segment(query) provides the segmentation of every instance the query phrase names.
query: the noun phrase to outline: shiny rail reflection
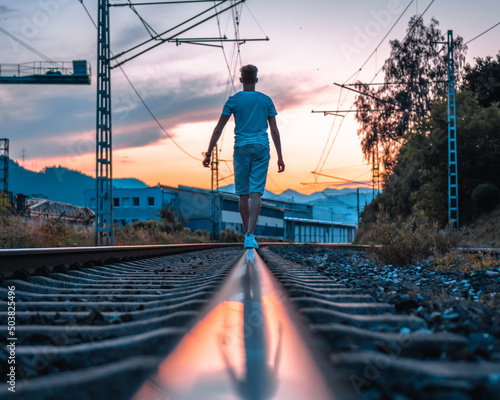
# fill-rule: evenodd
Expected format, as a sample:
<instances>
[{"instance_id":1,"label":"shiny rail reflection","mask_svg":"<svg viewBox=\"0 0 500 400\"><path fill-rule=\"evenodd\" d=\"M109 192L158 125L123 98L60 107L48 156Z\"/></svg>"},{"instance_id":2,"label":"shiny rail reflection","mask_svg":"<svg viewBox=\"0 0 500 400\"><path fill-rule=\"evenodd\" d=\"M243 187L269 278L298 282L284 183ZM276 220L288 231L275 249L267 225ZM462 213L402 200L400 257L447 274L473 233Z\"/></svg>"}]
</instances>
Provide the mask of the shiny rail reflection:
<instances>
[{"instance_id":1,"label":"shiny rail reflection","mask_svg":"<svg viewBox=\"0 0 500 400\"><path fill-rule=\"evenodd\" d=\"M146 381L136 394L133 400L167 400L232 399L255 400L273 399L300 400L307 399L324 400L338 398L346 398L351 396L334 396L323 369L306 345L302 332L290 315L287 297L255 250L248 250L235 266L221 289L198 322L159 367L157 373Z\"/></svg>"}]
</instances>

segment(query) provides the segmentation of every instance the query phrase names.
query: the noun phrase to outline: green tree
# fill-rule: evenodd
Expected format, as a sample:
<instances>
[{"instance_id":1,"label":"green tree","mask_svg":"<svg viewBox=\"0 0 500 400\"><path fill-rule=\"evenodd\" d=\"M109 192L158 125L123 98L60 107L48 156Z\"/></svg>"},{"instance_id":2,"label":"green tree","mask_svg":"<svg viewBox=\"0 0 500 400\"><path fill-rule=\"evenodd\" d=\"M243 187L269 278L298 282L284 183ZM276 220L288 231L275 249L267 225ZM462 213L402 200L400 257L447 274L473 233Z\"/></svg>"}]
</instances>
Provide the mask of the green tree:
<instances>
[{"instance_id":1,"label":"green tree","mask_svg":"<svg viewBox=\"0 0 500 400\"><path fill-rule=\"evenodd\" d=\"M460 220L466 224L472 222L475 216L474 207L471 195L473 191L478 185L488 183L500 188L500 176L498 172L500 168L500 109L498 105L487 108L481 107L477 98L471 92L461 92L456 95L457 119L457 157L458 171ZM448 183L447 168L448 164L447 153L447 125L439 122L434 122L428 138L430 144L424 156L424 166L421 172L421 178L422 187L414 196L417 208L421 209L434 219L442 224L446 221L447 211L447 189ZM433 114L443 119L447 118L447 105L446 100L436 104Z\"/></svg>"},{"instance_id":2,"label":"green tree","mask_svg":"<svg viewBox=\"0 0 500 400\"><path fill-rule=\"evenodd\" d=\"M358 131L364 156L368 160L372 159L373 150L380 147L382 151L381 159L388 172L393 168L399 148L404 141L405 133L424 115L428 115L434 102L447 92L447 54L446 45L440 44L448 40L438 27L439 22L433 18L427 27L421 17L415 16L410 20L406 38L402 41L391 41L391 54L382 68L385 73L384 84L375 89L371 86L360 83L358 89L367 95L359 95L355 102L357 111L356 118L361 126ZM455 70L458 80L460 80L466 48L461 37L457 37L454 41Z\"/></svg>"},{"instance_id":3,"label":"green tree","mask_svg":"<svg viewBox=\"0 0 500 400\"><path fill-rule=\"evenodd\" d=\"M488 107L495 102L500 102L500 52L496 55L496 60L489 56L483 59L481 58L475 58L476 64L472 68L468 63L465 67L464 84L464 88L471 91L477 95L480 105L484 107Z\"/></svg>"},{"instance_id":4,"label":"green tree","mask_svg":"<svg viewBox=\"0 0 500 400\"><path fill-rule=\"evenodd\" d=\"M482 212L490 212L494 210L500 201L500 191L497 187L492 184L488 183L480 184L472 191L471 196L473 204L477 207L478 214Z\"/></svg>"},{"instance_id":5,"label":"green tree","mask_svg":"<svg viewBox=\"0 0 500 400\"><path fill-rule=\"evenodd\" d=\"M448 214L448 155L448 141L447 124L436 120L421 119L406 133L405 140L398 154L392 173L385 177L384 190L361 216L364 223L375 223L376 214L381 207L393 221L401 217L407 217L416 211L421 212L428 218L442 226L446 225ZM461 92L456 95L457 119L457 146L460 220L465 224L471 223L477 215L477 193L473 196L474 191L479 185L486 184L500 188L500 109L498 105L485 108L480 106L478 99L470 92ZM443 100L435 104L432 114L437 118L447 119L447 101Z\"/></svg>"},{"instance_id":6,"label":"green tree","mask_svg":"<svg viewBox=\"0 0 500 400\"><path fill-rule=\"evenodd\" d=\"M179 213L175 211L173 207L168 203L164 203L160 209L157 214L161 219L161 230L167 233L174 233L183 231L185 222L180 217Z\"/></svg>"}]
</instances>

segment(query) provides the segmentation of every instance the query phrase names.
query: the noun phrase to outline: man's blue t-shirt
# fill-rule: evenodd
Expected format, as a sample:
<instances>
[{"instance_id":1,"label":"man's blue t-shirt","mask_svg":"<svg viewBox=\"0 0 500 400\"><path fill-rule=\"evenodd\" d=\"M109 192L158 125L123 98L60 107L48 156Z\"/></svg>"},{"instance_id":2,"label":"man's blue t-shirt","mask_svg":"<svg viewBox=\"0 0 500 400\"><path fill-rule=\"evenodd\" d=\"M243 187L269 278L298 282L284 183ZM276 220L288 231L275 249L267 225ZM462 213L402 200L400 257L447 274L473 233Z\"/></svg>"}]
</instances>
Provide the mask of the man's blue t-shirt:
<instances>
[{"instance_id":1,"label":"man's blue t-shirt","mask_svg":"<svg viewBox=\"0 0 500 400\"><path fill-rule=\"evenodd\" d=\"M268 117L277 115L275 107L270 97L258 91L240 91L228 99L223 108L222 114L228 116L234 115L235 121L235 141L234 148L249 144L261 144L269 148L269 142L267 130L268 126Z\"/></svg>"}]
</instances>

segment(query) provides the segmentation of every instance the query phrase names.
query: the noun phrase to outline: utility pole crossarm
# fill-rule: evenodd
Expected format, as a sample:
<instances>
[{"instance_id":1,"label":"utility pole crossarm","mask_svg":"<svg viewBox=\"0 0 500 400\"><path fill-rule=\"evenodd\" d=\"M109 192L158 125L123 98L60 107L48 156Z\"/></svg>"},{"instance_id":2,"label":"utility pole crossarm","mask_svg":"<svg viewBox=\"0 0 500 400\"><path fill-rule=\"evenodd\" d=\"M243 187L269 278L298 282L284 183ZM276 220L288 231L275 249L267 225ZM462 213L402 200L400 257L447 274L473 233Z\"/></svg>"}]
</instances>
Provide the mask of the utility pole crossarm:
<instances>
[{"instance_id":1,"label":"utility pole crossarm","mask_svg":"<svg viewBox=\"0 0 500 400\"><path fill-rule=\"evenodd\" d=\"M346 117L343 115L338 113L348 113L357 112L360 110L312 110L311 113L320 113L324 114L324 116L332 115L333 116ZM380 110L369 110L372 112L382 112L386 111L382 109Z\"/></svg>"},{"instance_id":2,"label":"utility pole crossarm","mask_svg":"<svg viewBox=\"0 0 500 400\"><path fill-rule=\"evenodd\" d=\"M187 39L178 38L179 36L216 17L234 8L238 5L243 3L247 0L241 0L233 2L224 9L218 10L216 8L229 0L220 0L219 2L183 22L136 45L111 57L116 63L110 67L112 70L165 43L175 43L178 45L182 43L196 44L209 46L220 47L204 43L217 42L230 42L228 41L243 43L251 41L268 41L269 37L257 39L233 39L221 38L217 39L211 38L198 38L194 41ZM127 58L121 60L119 59L131 53L134 53ZM203 17L206 13L213 11L213 14ZM150 42L156 42L148 47L147 46ZM193 24L184 27L188 22ZM162 36L169 34L168 38ZM175 33L177 29L182 29ZM203 19L196 21L199 18Z\"/></svg>"},{"instance_id":3,"label":"utility pole crossarm","mask_svg":"<svg viewBox=\"0 0 500 400\"><path fill-rule=\"evenodd\" d=\"M365 182L360 182L334 176L322 173L317 172L315 171L311 171L312 174L320 176L327 177L334 179L336 179L350 183L362 184L364 185L367 183Z\"/></svg>"},{"instance_id":4,"label":"utility pole crossarm","mask_svg":"<svg viewBox=\"0 0 500 400\"><path fill-rule=\"evenodd\" d=\"M266 37L262 39L237 39L219 38L197 39L183 38L168 40L162 40L165 42L174 43L178 46L182 44L188 44L206 46L219 48L223 48L223 44L211 44L211 43L234 42L238 42L238 44L243 44L247 42L254 41L267 41L270 39Z\"/></svg>"},{"instance_id":5,"label":"utility pole crossarm","mask_svg":"<svg viewBox=\"0 0 500 400\"><path fill-rule=\"evenodd\" d=\"M177 4L196 3L200 3L209 2L211 3L215 0L179 0L177 1L165 1L151 2L123 3L109 3L110 8L111 7L125 7L136 6L157 5ZM223 2L229 0L222 0Z\"/></svg>"},{"instance_id":6,"label":"utility pole crossarm","mask_svg":"<svg viewBox=\"0 0 500 400\"><path fill-rule=\"evenodd\" d=\"M446 121L441 119L433 116L431 115L427 115L419 111L406 108L383 99L381 99L375 96L368 93L365 93L355 89L353 89L343 84L339 84L334 82L334 85L344 88L348 90L353 91L361 95L369 97L381 102L392 106L402 111L404 111L413 112L422 116L425 117L440 121L446 123L448 122Z\"/></svg>"}]
</instances>

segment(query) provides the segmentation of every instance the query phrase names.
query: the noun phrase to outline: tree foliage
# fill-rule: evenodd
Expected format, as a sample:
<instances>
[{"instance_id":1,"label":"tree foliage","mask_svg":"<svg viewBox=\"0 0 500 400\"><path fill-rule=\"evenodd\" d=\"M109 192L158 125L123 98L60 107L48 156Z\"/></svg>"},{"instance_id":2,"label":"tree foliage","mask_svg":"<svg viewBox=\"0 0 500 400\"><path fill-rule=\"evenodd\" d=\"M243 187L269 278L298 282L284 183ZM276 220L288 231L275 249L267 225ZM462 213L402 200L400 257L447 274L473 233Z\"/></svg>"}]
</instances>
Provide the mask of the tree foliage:
<instances>
[{"instance_id":1,"label":"tree foliage","mask_svg":"<svg viewBox=\"0 0 500 400\"><path fill-rule=\"evenodd\" d=\"M158 211L157 216L161 217L161 222L157 221L159 228L163 231L169 233L181 232L184 228L184 221L180 218L180 214L174 210L173 206L169 203L163 203L162 208Z\"/></svg>"},{"instance_id":2,"label":"tree foliage","mask_svg":"<svg viewBox=\"0 0 500 400\"><path fill-rule=\"evenodd\" d=\"M477 186L472 192L471 196L473 203L477 206L478 212L490 212L494 210L500 201L500 190L495 186L489 183L485 183Z\"/></svg>"},{"instance_id":3,"label":"tree foliage","mask_svg":"<svg viewBox=\"0 0 500 400\"><path fill-rule=\"evenodd\" d=\"M410 20L407 35L403 41L391 41L391 54L382 68L385 73L384 84L375 89L371 86L359 83L358 89L365 94L357 96L355 103L357 111L356 118L361 126L357 133L362 138L361 143L363 154L367 160L372 160L373 151L379 147L382 151L380 158L387 171L392 169L399 149L406 133L424 115L428 115L434 102L447 92L447 46L443 43L448 40L438 27L439 22L433 18L427 27L420 16L415 16ZM457 37L454 41L455 72L459 81L463 67L466 47L461 37Z\"/></svg>"},{"instance_id":4,"label":"tree foliage","mask_svg":"<svg viewBox=\"0 0 500 400\"><path fill-rule=\"evenodd\" d=\"M447 124L437 121L422 118L414 124L405 137L405 141L398 154L391 174L385 177L384 190L362 214L362 223L375 223L376 215L381 205L391 219L395 220L400 217L409 217L414 211L422 212L426 217L442 226L446 225L448 214L447 207L448 189ZM477 98L470 92L463 91L456 95L457 118L457 144L460 221L466 224L472 222L478 214L477 199L477 186L485 184L500 188L500 109L497 103L487 108L481 107ZM447 119L447 101L443 100L435 104L431 115L441 119ZM472 195L476 188L476 195Z\"/></svg>"},{"instance_id":5,"label":"tree foliage","mask_svg":"<svg viewBox=\"0 0 500 400\"><path fill-rule=\"evenodd\" d=\"M476 64L473 68L468 63L465 67L464 84L464 88L469 90L476 94L480 105L484 107L489 107L494 102L500 102L500 52L496 55L496 60L490 56L483 59L481 58L475 58Z\"/></svg>"}]
</instances>

